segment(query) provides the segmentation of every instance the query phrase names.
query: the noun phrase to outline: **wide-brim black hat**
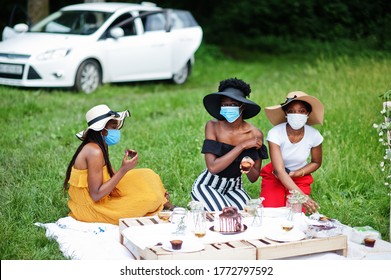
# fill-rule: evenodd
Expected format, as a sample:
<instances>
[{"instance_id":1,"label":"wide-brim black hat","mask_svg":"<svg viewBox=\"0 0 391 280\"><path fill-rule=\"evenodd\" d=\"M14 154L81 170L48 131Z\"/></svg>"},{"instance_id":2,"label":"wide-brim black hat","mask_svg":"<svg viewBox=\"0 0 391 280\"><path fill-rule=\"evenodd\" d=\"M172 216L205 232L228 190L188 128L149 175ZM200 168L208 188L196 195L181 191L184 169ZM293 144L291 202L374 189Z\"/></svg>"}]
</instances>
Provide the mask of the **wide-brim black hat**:
<instances>
[{"instance_id":1,"label":"wide-brim black hat","mask_svg":"<svg viewBox=\"0 0 391 280\"><path fill-rule=\"evenodd\" d=\"M210 115L219 120L224 120L225 118L220 114L221 104L221 96L225 96L245 104L244 110L242 114L243 119L247 119L251 118L255 116L260 112L261 108L258 104L246 98L244 93L240 90L235 88L226 88L224 91L212 93L205 96L203 100L204 107Z\"/></svg>"}]
</instances>

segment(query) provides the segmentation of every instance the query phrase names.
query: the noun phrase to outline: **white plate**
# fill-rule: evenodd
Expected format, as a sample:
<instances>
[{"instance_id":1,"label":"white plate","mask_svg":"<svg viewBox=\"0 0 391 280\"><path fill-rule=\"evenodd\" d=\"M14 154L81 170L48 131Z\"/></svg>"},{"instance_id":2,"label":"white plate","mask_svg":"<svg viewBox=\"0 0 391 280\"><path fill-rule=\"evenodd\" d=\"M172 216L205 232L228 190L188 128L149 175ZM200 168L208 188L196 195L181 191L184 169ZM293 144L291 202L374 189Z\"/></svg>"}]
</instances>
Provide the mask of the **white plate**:
<instances>
[{"instance_id":1,"label":"white plate","mask_svg":"<svg viewBox=\"0 0 391 280\"><path fill-rule=\"evenodd\" d=\"M236 232L226 232L216 231L214 228L214 226L210 227L209 230L215 232L225 235L232 235L242 233L247 230L247 227L244 223L243 225L243 230Z\"/></svg>"},{"instance_id":2,"label":"white plate","mask_svg":"<svg viewBox=\"0 0 391 280\"><path fill-rule=\"evenodd\" d=\"M165 250L173 252L187 253L200 251L204 249L205 245L196 240L183 240L182 246L180 250L174 250L172 247L171 243L168 241L163 243L162 248Z\"/></svg>"},{"instance_id":3,"label":"white plate","mask_svg":"<svg viewBox=\"0 0 391 280\"><path fill-rule=\"evenodd\" d=\"M269 231L265 233L265 237L271 240L282 242L286 242L297 241L304 239L306 237L305 233L299 230L294 228L290 231L285 231L279 228L278 229L274 229Z\"/></svg>"}]
</instances>

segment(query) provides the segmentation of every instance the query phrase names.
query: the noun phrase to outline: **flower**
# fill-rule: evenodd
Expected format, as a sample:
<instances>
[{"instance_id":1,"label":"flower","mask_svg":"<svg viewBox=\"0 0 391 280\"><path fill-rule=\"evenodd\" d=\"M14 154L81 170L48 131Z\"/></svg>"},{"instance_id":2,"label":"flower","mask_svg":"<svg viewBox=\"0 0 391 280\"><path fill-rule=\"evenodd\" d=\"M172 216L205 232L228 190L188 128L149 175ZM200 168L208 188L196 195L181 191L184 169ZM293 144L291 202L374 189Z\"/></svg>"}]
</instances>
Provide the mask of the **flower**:
<instances>
[{"instance_id":1,"label":"flower","mask_svg":"<svg viewBox=\"0 0 391 280\"><path fill-rule=\"evenodd\" d=\"M372 127L376 129L379 138L378 140L381 145L385 147L383 157L381 162L380 160L380 171L385 172L384 185L387 186L391 186L391 105L390 101L391 94L391 89L381 95L383 102L383 108L380 112L384 120L380 123L374 123ZM391 195L391 187L390 191L389 195Z\"/></svg>"},{"instance_id":2,"label":"flower","mask_svg":"<svg viewBox=\"0 0 391 280\"><path fill-rule=\"evenodd\" d=\"M201 203L203 202L196 201L193 201L189 202L187 206L192 210L203 210L204 208L203 204Z\"/></svg>"}]
</instances>

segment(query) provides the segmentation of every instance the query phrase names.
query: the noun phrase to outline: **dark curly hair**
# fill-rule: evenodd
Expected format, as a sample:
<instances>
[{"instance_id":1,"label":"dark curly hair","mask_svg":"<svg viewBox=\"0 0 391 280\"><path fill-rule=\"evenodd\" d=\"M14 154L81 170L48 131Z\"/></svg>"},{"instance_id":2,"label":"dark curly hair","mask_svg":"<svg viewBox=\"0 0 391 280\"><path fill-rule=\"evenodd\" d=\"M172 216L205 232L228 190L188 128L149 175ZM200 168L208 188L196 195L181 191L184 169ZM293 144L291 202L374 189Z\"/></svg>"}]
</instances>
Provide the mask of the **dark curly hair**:
<instances>
[{"instance_id":1,"label":"dark curly hair","mask_svg":"<svg viewBox=\"0 0 391 280\"><path fill-rule=\"evenodd\" d=\"M231 78L221 81L219 86L218 91L221 92L225 90L227 88L234 88L238 89L242 91L246 97L249 97L251 92L251 88L249 84L245 83L243 80L235 78Z\"/></svg>"}]
</instances>

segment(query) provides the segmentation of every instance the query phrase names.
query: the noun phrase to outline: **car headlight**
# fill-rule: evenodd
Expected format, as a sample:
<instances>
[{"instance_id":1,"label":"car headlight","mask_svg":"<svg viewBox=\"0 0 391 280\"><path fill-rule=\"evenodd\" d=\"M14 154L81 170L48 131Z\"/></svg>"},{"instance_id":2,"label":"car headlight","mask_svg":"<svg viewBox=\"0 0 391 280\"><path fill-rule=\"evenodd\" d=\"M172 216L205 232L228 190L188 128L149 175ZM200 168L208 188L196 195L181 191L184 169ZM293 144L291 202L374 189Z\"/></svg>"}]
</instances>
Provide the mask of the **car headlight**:
<instances>
[{"instance_id":1,"label":"car headlight","mask_svg":"<svg viewBox=\"0 0 391 280\"><path fill-rule=\"evenodd\" d=\"M37 58L39 60L46 60L62 58L68 55L71 51L71 49L67 48L61 48L63 49L59 49L49 50L45 52L38 55Z\"/></svg>"}]
</instances>

